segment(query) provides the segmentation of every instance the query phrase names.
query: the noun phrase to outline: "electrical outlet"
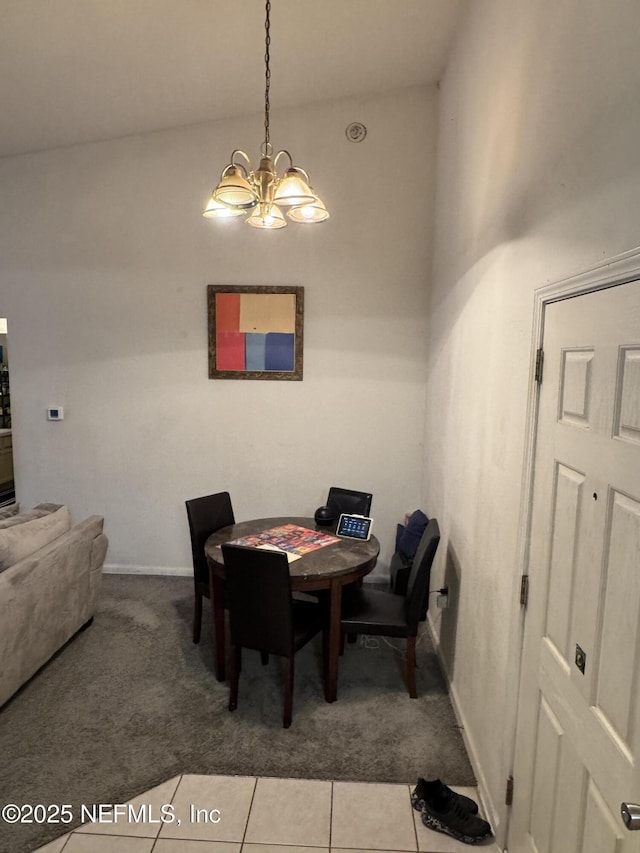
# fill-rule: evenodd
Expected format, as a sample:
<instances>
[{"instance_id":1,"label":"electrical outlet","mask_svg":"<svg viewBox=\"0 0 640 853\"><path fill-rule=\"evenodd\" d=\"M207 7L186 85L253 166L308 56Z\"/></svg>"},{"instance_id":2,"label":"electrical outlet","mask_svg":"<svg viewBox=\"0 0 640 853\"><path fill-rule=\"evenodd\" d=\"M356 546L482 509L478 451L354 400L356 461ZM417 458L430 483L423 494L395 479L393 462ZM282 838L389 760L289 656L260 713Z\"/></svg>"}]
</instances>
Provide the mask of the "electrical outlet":
<instances>
[{"instance_id":1,"label":"electrical outlet","mask_svg":"<svg viewBox=\"0 0 640 853\"><path fill-rule=\"evenodd\" d=\"M436 603L439 609L444 609L448 608L449 604L449 599L448 588L444 588L444 589L438 592Z\"/></svg>"}]
</instances>

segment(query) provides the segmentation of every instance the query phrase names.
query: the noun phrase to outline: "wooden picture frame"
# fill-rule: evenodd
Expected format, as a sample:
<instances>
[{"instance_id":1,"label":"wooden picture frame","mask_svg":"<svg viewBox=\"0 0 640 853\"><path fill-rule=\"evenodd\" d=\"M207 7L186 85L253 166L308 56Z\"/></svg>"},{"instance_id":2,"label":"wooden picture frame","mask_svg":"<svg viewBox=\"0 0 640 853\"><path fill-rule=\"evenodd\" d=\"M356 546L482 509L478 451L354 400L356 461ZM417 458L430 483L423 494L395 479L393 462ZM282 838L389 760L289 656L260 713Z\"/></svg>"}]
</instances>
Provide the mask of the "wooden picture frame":
<instances>
[{"instance_id":1,"label":"wooden picture frame","mask_svg":"<svg viewBox=\"0 0 640 853\"><path fill-rule=\"evenodd\" d=\"M304 288L300 286L241 286L207 285L208 318L208 358L210 379L257 379L302 381L303 375Z\"/></svg>"}]
</instances>

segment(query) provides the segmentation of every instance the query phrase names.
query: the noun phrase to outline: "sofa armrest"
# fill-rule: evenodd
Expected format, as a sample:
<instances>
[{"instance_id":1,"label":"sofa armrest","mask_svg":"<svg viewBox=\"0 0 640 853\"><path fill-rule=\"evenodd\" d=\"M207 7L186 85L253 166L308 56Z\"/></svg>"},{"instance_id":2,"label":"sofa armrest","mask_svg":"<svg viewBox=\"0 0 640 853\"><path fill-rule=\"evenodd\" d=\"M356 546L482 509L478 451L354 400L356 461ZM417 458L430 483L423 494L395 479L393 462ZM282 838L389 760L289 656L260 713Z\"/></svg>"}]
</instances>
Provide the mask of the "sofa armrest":
<instances>
[{"instance_id":1,"label":"sofa armrest","mask_svg":"<svg viewBox=\"0 0 640 853\"><path fill-rule=\"evenodd\" d=\"M89 593L87 601L84 621L86 621L93 616L97 598L101 586L102 578L102 571L108 547L108 539L104 533L101 533L92 540L90 559L89 586Z\"/></svg>"},{"instance_id":2,"label":"sofa armrest","mask_svg":"<svg viewBox=\"0 0 640 853\"><path fill-rule=\"evenodd\" d=\"M98 516L92 516L79 523L50 543L0 573L0 706L8 698L56 652L93 615L108 539L102 532L104 520Z\"/></svg>"}]
</instances>

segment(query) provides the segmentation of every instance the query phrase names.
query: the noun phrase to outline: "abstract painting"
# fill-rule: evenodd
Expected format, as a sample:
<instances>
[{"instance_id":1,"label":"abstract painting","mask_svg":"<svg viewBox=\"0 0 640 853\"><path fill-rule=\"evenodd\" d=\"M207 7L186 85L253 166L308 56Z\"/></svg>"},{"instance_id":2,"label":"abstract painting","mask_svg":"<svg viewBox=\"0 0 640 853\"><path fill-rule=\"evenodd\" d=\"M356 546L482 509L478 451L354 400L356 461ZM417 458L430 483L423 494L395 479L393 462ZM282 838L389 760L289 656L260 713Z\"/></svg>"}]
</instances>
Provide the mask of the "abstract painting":
<instances>
[{"instance_id":1,"label":"abstract painting","mask_svg":"<svg viewBox=\"0 0 640 853\"><path fill-rule=\"evenodd\" d=\"M208 285L209 378L234 379L255 379L302 380L303 350L304 287L279 286L236 286Z\"/></svg>"}]
</instances>

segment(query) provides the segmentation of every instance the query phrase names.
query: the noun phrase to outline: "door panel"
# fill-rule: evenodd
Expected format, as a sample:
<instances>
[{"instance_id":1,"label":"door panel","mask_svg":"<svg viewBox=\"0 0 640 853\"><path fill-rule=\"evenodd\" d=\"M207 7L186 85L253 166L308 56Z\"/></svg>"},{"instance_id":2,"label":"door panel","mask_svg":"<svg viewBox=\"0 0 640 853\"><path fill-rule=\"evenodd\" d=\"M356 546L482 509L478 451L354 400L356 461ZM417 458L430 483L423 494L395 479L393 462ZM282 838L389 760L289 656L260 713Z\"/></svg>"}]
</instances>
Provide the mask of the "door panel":
<instances>
[{"instance_id":1,"label":"door panel","mask_svg":"<svg viewBox=\"0 0 640 853\"><path fill-rule=\"evenodd\" d=\"M540 696L537 745L534 772L533 798L529 830L530 837L535 839L537 853L553 853L576 849L581 834L584 812L584 797L579 795L585 790L586 775L580 761L559 720L545 700ZM579 796L574 796L574 792L578 792Z\"/></svg>"},{"instance_id":2,"label":"door panel","mask_svg":"<svg viewBox=\"0 0 640 853\"><path fill-rule=\"evenodd\" d=\"M619 818L611 814L606 802L596 786L591 779L589 786L587 799L584 832L584 842L581 849L581 853L624 853L624 843L623 834L625 830L621 828Z\"/></svg>"},{"instance_id":3,"label":"door panel","mask_svg":"<svg viewBox=\"0 0 640 853\"><path fill-rule=\"evenodd\" d=\"M627 441L640 443L640 380L640 347L622 347L620 353L620 361L616 405L616 419L614 435Z\"/></svg>"},{"instance_id":4,"label":"door panel","mask_svg":"<svg viewBox=\"0 0 640 853\"><path fill-rule=\"evenodd\" d=\"M612 735L625 752L630 748L633 733L632 728L637 718L635 703L637 699L637 676L639 668L638 643L634 641L640 616L640 502L612 489L610 501L611 507L610 537L606 546L603 586L603 615L600 626L601 634L599 641L600 657L597 665L595 707L600 714L603 724L608 725Z\"/></svg>"},{"instance_id":5,"label":"door panel","mask_svg":"<svg viewBox=\"0 0 640 853\"><path fill-rule=\"evenodd\" d=\"M560 420L565 423L584 428L590 428L590 403L592 375L591 370L591 364L594 354L592 349L582 350L564 350L562 364L562 389L559 396L560 404Z\"/></svg>"},{"instance_id":6,"label":"door panel","mask_svg":"<svg viewBox=\"0 0 640 853\"><path fill-rule=\"evenodd\" d=\"M584 474L561 464L557 464L554 482L555 491L551 557L549 564L548 588L554 591L549 598L546 616L546 641L555 645L558 654L565 660L568 669L572 657L570 644L573 603L571 591L575 585L577 529L581 521L582 495Z\"/></svg>"},{"instance_id":7,"label":"door panel","mask_svg":"<svg viewBox=\"0 0 640 853\"><path fill-rule=\"evenodd\" d=\"M509 853L640 853L640 834L626 831L619 812L622 800L640 802L640 428L640 283L634 283L551 304L546 310L544 332L545 373L540 393L530 547L530 597L525 626L516 750L514 804L509 833Z\"/></svg>"}]
</instances>

